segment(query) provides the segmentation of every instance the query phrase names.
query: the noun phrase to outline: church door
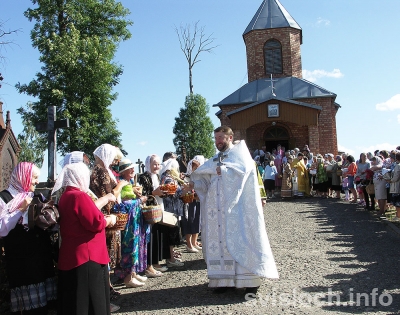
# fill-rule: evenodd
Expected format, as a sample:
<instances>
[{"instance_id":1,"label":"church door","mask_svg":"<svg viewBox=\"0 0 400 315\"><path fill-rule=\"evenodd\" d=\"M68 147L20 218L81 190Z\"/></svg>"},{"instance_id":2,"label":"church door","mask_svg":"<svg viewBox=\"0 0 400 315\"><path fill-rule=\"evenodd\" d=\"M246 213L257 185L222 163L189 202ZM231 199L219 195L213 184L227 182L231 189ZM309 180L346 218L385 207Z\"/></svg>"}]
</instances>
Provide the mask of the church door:
<instances>
[{"instance_id":1,"label":"church door","mask_svg":"<svg viewBox=\"0 0 400 315\"><path fill-rule=\"evenodd\" d=\"M271 127L264 132L264 136L263 137L264 139L267 152L272 152L272 149L276 148L278 144L279 144L287 150L289 149L290 141L290 139L289 134L285 128L279 127Z\"/></svg>"}]
</instances>

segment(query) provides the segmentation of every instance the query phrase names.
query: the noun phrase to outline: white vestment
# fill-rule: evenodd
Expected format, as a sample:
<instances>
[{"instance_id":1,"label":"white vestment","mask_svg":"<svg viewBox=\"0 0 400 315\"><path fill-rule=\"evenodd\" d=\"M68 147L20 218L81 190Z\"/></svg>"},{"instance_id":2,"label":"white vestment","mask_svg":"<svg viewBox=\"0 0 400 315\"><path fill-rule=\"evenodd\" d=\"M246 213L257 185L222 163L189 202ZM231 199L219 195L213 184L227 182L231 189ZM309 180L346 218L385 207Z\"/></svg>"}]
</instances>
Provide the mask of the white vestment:
<instances>
[{"instance_id":1,"label":"white vestment","mask_svg":"<svg viewBox=\"0 0 400 315\"><path fill-rule=\"evenodd\" d=\"M191 176L196 192L200 198L203 254L206 261L210 287L257 287L261 285L260 277L271 278L279 278L278 274L266 231L257 175L255 164L243 139L239 144L232 146L224 152L220 177L216 172L218 155L204 163Z\"/></svg>"}]
</instances>

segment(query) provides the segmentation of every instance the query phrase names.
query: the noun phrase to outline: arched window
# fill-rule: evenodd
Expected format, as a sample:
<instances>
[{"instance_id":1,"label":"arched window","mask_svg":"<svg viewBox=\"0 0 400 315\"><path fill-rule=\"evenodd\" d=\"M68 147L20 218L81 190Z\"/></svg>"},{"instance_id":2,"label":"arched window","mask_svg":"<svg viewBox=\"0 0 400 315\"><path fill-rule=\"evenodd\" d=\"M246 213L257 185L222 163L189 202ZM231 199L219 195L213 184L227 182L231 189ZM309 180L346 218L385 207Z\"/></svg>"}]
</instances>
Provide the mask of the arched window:
<instances>
[{"instance_id":1,"label":"arched window","mask_svg":"<svg viewBox=\"0 0 400 315\"><path fill-rule=\"evenodd\" d=\"M276 40L272 39L272 40L267 41L264 46L264 52L265 64L266 74L279 74L283 73L282 68L282 51L280 42Z\"/></svg>"}]
</instances>

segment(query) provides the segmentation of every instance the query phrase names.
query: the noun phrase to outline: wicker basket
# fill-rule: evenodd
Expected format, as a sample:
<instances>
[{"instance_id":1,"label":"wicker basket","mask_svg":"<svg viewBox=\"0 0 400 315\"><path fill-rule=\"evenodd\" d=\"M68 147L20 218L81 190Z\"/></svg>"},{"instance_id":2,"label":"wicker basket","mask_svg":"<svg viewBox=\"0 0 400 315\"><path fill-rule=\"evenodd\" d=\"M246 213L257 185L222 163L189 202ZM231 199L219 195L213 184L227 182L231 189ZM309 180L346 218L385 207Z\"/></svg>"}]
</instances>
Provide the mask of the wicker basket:
<instances>
[{"instance_id":1,"label":"wicker basket","mask_svg":"<svg viewBox=\"0 0 400 315\"><path fill-rule=\"evenodd\" d=\"M149 224L154 224L160 222L162 218L163 213L161 205L159 205L155 197L149 194L148 198L150 198L150 197L154 199L156 203L156 205L148 206L143 206L142 211L143 217L145 222Z\"/></svg>"},{"instance_id":2,"label":"wicker basket","mask_svg":"<svg viewBox=\"0 0 400 315\"><path fill-rule=\"evenodd\" d=\"M114 225L114 229L120 230L124 230L128 221L128 218L129 214L121 213L115 214L116 216L116 224Z\"/></svg>"},{"instance_id":3,"label":"wicker basket","mask_svg":"<svg viewBox=\"0 0 400 315\"><path fill-rule=\"evenodd\" d=\"M192 193L188 193L186 194L181 197L184 203L192 203L194 200L194 194Z\"/></svg>"},{"instance_id":4,"label":"wicker basket","mask_svg":"<svg viewBox=\"0 0 400 315\"><path fill-rule=\"evenodd\" d=\"M172 195L176 193L177 187L178 186L172 183L168 184L164 184L160 185L160 190L164 192L166 194Z\"/></svg>"},{"instance_id":5,"label":"wicker basket","mask_svg":"<svg viewBox=\"0 0 400 315\"><path fill-rule=\"evenodd\" d=\"M342 176L342 172L343 173L341 169L338 169L336 172L337 176Z\"/></svg>"}]
</instances>

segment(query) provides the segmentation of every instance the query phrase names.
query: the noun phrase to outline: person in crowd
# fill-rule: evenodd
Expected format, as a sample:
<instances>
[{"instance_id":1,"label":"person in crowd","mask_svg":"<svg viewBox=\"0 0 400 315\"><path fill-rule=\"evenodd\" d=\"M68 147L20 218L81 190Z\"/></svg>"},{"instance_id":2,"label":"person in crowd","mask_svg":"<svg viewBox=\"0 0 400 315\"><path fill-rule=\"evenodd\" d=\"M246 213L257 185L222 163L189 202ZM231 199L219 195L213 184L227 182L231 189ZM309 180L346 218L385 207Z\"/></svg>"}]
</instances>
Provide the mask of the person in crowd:
<instances>
[{"instance_id":1,"label":"person in crowd","mask_svg":"<svg viewBox=\"0 0 400 315\"><path fill-rule=\"evenodd\" d=\"M122 270L120 277L124 279L124 284L128 287L140 287L144 285L147 278L138 274L146 271L147 265L147 241L150 231L149 225L144 222L140 205L147 201L147 196L142 196L140 191L135 185L134 178L135 176L134 165L129 159L125 158L119 162L119 180L124 180L129 182L128 190L123 189L121 193L122 202L117 207L124 212L129 214L127 224L125 228L121 242L121 257L120 266Z\"/></svg>"},{"instance_id":2,"label":"person in crowd","mask_svg":"<svg viewBox=\"0 0 400 315\"><path fill-rule=\"evenodd\" d=\"M49 306L57 299L57 290L51 240L49 232L36 226L31 229L27 229L27 211L34 195L35 188L39 181L40 170L35 164L28 162L19 162L12 172L8 188L0 192L0 235L3 239L6 267L6 273L9 285L11 302L10 309L13 314L47 314Z\"/></svg>"},{"instance_id":3,"label":"person in crowd","mask_svg":"<svg viewBox=\"0 0 400 315\"><path fill-rule=\"evenodd\" d=\"M305 166L303 157L304 157L303 153L299 152L298 151L297 156L297 157L293 159L291 166L294 171L295 175L294 175L297 179L297 190L293 189L293 196L302 197L306 194L308 183L308 174Z\"/></svg>"},{"instance_id":4,"label":"person in crowd","mask_svg":"<svg viewBox=\"0 0 400 315\"><path fill-rule=\"evenodd\" d=\"M214 293L222 293L227 291L228 287L246 288L246 293L256 293L261 281L260 277L273 278L278 278L278 273L269 243L265 228L263 211L254 162L244 141L233 146L233 131L228 126L220 126L214 130L215 145L219 153L199 167L191 176L191 180L185 189L194 189L199 196L202 207L202 229L203 251L206 260L209 286L215 289ZM217 221L216 216L222 218Z\"/></svg>"},{"instance_id":5,"label":"person in crowd","mask_svg":"<svg viewBox=\"0 0 400 315\"><path fill-rule=\"evenodd\" d=\"M105 232L105 227L114 225L117 218L113 215L104 216L87 193L90 180L90 171L83 162L66 165L59 176L53 189L53 193L62 188L66 188L59 201L61 244L58 263L58 286L59 290L58 311L59 315L89 314L102 315L110 314L111 309L110 300L110 287L108 271L109 258L106 245ZM115 195L108 194L109 201L116 201Z\"/></svg>"},{"instance_id":6,"label":"person in crowd","mask_svg":"<svg viewBox=\"0 0 400 315\"><path fill-rule=\"evenodd\" d=\"M341 185L341 177L338 172L340 171L340 165L337 160L333 158L333 154L331 158L330 156L332 168L331 176L332 180L332 184L331 189L333 193L334 191L334 197L332 193L332 198L335 198L339 200L341 199L340 193L342 188Z\"/></svg>"},{"instance_id":7,"label":"person in crowd","mask_svg":"<svg viewBox=\"0 0 400 315\"><path fill-rule=\"evenodd\" d=\"M321 154L317 155L317 167L316 182L318 189L319 196L323 198L328 198L328 188L327 181L328 183L328 178L324 162L326 161L324 159Z\"/></svg>"},{"instance_id":8,"label":"person in crowd","mask_svg":"<svg viewBox=\"0 0 400 315\"><path fill-rule=\"evenodd\" d=\"M367 208L367 199L369 205L369 198L368 194L365 189L366 185L366 181L367 171L371 166L370 162L367 158L366 152L365 154L364 152L360 154L360 156L359 160L357 164L357 170L356 175L359 179L359 184L361 187L361 192L359 196L361 203L360 203L366 210Z\"/></svg>"},{"instance_id":9,"label":"person in crowd","mask_svg":"<svg viewBox=\"0 0 400 315\"><path fill-rule=\"evenodd\" d=\"M118 202L122 201L120 195L122 188L128 184L128 182L124 180L120 180L117 185L117 180L112 170L112 166L119 164L118 156L118 152L115 146L108 144L102 144L101 146L97 147L93 153L95 160L95 165L90 176L90 190L99 198L111 193L116 197ZM110 258L109 269L114 269L119 266L121 257L121 234L119 230L107 228L106 231L106 237L108 253ZM113 207L115 203L110 201L100 209L104 215L110 215ZM118 294L110 284L111 295L111 299L114 299L114 296L118 296Z\"/></svg>"},{"instance_id":10,"label":"person in crowd","mask_svg":"<svg viewBox=\"0 0 400 315\"><path fill-rule=\"evenodd\" d=\"M351 155L349 155L346 157L347 163L348 161L346 175L348 179L348 184L349 190L352 194L353 198L354 199L349 202L353 203L357 203L358 196L356 191L355 188L355 183L354 181L355 175L357 171L357 165L356 165L354 157Z\"/></svg>"},{"instance_id":11,"label":"person in crowd","mask_svg":"<svg viewBox=\"0 0 400 315\"><path fill-rule=\"evenodd\" d=\"M170 259L170 251L168 243L168 227L157 223L151 225L151 229L150 240L147 249L147 268L145 272L146 276L150 278L153 278L162 276L164 272L168 270L168 266L163 266L159 263L165 259ZM163 197L164 193L160 190L160 183L159 172L161 165L161 160L159 156L155 154L146 157L145 164L145 172L138 177L138 181L142 188L142 195L148 197L146 204L148 206L161 205L163 210ZM149 196L153 196L150 199Z\"/></svg>"},{"instance_id":12,"label":"person in crowd","mask_svg":"<svg viewBox=\"0 0 400 315\"><path fill-rule=\"evenodd\" d=\"M275 189L279 191L281 190L282 182L282 176L283 178L282 169L282 156L279 154L277 154L274 160L274 165L277 171L277 173L275 177ZM281 150L280 148L279 146L279 150ZM277 151L278 153L278 150Z\"/></svg>"},{"instance_id":13,"label":"person in crowd","mask_svg":"<svg viewBox=\"0 0 400 315\"><path fill-rule=\"evenodd\" d=\"M383 162L381 158L378 156L374 156L371 160L371 165L370 169L374 172L373 179L374 186L375 190L375 199L378 201L379 211L377 214L379 216L384 216L384 214L386 210L387 192L386 187L386 182L383 178L382 171L383 166Z\"/></svg>"},{"instance_id":14,"label":"person in crowd","mask_svg":"<svg viewBox=\"0 0 400 315\"><path fill-rule=\"evenodd\" d=\"M181 186L184 182L180 177L179 165L175 158L170 158L162 163L160 172L161 176L161 184L165 185L168 184L173 184L178 188L174 194L168 194L163 198L164 206L164 211L172 213L178 217L183 215L183 202L181 198L183 192ZM184 264L179 257L179 253L174 250L175 246L179 246L181 242L179 226L168 227L168 233L170 252L170 257L167 261L167 267L180 267L184 266Z\"/></svg>"},{"instance_id":15,"label":"person in crowd","mask_svg":"<svg viewBox=\"0 0 400 315\"><path fill-rule=\"evenodd\" d=\"M278 172L274 164L274 161L270 161L265 167L263 178L264 185L268 200L270 198L275 198L275 180L278 173Z\"/></svg>"},{"instance_id":16,"label":"person in crowd","mask_svg":"<svg viewBox=\"0 0 400 315\"><path fill-rule=\"evenodd\" d=\"M293 159L293 157L289 155L287 158L287 162L283 164L283 174L281 192L281 198L288 198L292 197L292 178L293 172L290 165Z\"/></svg>"},{"instance_id":17,"label":"person in crowd","mask_svg":"<svg viewBox=\"0 0 400 315\"><path fill-rule=\"evenodd\" d=\"M396 215L393 221L400 222L400 151L398 151L395 155L395 162L393 163L394 167L392 171L391 178L387 181L390 185L391 202L396 209Z\"/></svg>"},{"instance_id":18,"label":"person in crowd","mask_svg":"<svg viewBox=\"0 0 400 315\"><path fill-rule=\"evenodd\" d=\"M344 192L345 196L345 200L348 201L350 200L349 195L349 189L348 185L349 181L347 177L347 176L344 175L342 178L342 191Z\"/></svg>"},{"instance_id":19,"label":"person in crowd","mask_svg":"<svg viewBox=\"0 0 400 315\"><path fill-rule=\"evenodd\" d=\"M184 213L182 217L181 224L182 233L186 240L186 247L187 251L191 253L195 253L202 249L198 241L198 237L200 230L200 203L197 194L193 201L187 204L185 204ZM188 165L187 174L187 179L190 179L190 175L200 166L204 164L204 160L205 160L203 155L196 155L193 159L189 161Z\"/></svg>"},{"instance_id":20,"label":"person in crowd","mask_svg":"<svg viewBox=\"0 0 400 315\"><path fill-rule=\"evenodd\" d=\"M324 164L324 165L328 179L327 182L327 186L328 192L327 197L332 197L333 190L332 189L332 174L334 165L333 154L329 153L325 155Z\"/></svg>"}]
</instances>

